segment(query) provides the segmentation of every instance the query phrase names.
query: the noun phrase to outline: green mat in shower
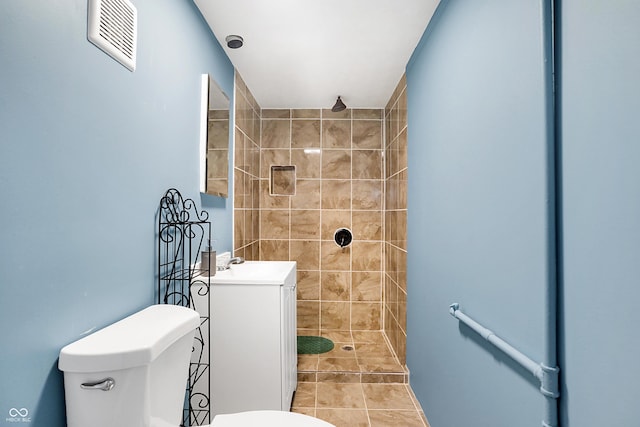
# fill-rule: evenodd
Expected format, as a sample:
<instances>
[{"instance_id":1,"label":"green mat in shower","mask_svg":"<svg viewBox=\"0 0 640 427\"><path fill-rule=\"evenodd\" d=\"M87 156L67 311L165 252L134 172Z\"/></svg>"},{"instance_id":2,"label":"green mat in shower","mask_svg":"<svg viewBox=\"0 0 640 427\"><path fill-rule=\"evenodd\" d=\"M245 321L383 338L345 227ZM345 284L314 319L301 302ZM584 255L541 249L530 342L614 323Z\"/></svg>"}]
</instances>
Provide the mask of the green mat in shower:
<instances>
[{"instance_id":1,"label":"green mat in shower","mask_svg":"<svg viewBox=\"0 0 640 427\"><path fill-rule=\"evenodd\" d=\"M334 348L334 343L329 339L317 336L297 336L297 354L317 354L324 353L330 351Z\"/></svg>"}]
</instances>

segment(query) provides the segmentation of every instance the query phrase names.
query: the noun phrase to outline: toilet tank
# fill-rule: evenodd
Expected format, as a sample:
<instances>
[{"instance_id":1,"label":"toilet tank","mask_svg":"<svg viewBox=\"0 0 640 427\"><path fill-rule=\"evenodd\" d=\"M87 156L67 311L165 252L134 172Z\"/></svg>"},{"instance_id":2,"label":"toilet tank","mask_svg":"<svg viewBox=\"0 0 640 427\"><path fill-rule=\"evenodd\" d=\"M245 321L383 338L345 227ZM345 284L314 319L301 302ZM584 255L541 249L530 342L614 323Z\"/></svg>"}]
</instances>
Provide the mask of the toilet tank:
<instances>
[{"instance_id":1,"label":"toilet tank","mask_svg":"<svg viewBox=\"0 0 640 427\"><path fill-rule=\"evenodd\" d=\"M154 305L68 345L61 349L58 366L63 373L68 427L132 427L170 425L176 426L180 425L195 329L200 325L198 312L184 307L172 305Z\"/></svg>"}]
</instances>

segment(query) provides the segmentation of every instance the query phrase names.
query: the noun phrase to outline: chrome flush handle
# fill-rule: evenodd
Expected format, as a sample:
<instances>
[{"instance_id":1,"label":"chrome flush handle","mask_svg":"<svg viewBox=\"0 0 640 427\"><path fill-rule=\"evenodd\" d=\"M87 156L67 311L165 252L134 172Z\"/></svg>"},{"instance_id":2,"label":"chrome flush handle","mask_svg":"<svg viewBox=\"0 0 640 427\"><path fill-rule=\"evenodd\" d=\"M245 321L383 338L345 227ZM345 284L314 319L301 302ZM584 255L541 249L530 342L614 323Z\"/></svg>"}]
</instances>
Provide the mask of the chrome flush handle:
<instances>
[{"instance_id":1,"label":"chrome flush handle","mask_svg":"<svg viewBox=\"0 0 640 427\"><path fill-rule=\"evenodd\" d=\"M109 391L114 388L115 384L115 380L110 377L94 382L83 383L80 385L81 389Z\"/></svg>"}]
</instances>

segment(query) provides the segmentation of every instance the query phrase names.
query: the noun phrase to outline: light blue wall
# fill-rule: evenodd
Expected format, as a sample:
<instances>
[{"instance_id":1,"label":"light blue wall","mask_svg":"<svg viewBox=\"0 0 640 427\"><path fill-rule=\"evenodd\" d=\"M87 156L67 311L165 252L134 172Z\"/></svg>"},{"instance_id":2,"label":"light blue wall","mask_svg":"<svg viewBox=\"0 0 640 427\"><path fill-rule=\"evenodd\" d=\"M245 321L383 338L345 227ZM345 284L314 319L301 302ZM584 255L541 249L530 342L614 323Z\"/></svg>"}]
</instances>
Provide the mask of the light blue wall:
<instances>
[{"instance_id":1,"label":"light blue wall","mask_svg":"<svg viewBox=\"0 0 640 427\"><path fill-rule=\"evenodd\" d=\"M543 398L531 377L448 314L448 305L457 301L466 312L533 359L541 361L544 350L544 292L551 270L548 240L550 236L548 176L548 143L545 132L542 13L540 1L485 0L481 1L444 0L407 67L408 96L409 162L408 241L408 330L407 357L412 386L433 427L487 426L498 427L540 426L543 414Z\"/></svg>"},{"instance_id":2,"label":"light blue wall","mask_svg":"<svg viewBox=\"0 0 640 427\"><path fill-rule=\"evenodd\" d=\"M630 0L588 1L588 8L583 0L562 0L560 19L561 133L563 180L564 279L563 283L564 319L563 374L564 384L562 404L564 427L621 427L640 426L640 409L638 403L640 392L640 335L636 314L640 297L640 29L640 2Z\"/></svg>"},{"instance_id":3,"label":"light blue wall","mask_svg":"<svg viewBox=\"0 0 640 427\"><path fill-rule=\"evenodd\" d=\"M539 110L544 89L541 84L540 13L534 10L539 2L466 2L453 0L443 3L408 66L409 122L409 252L408 363L412 373L412 385L434 427L469 425L514 426L537 425L542 414L534 384L524 385L510 364L446 315L446 304L457 300L466 311L537 360L540 356L543 303L541 296L545 267L543 237L548 235L541 211L554 196L543 189L552 172L544 164L543 119ZM640 3L626 0L597 1L557 0L557 138L559 161L560 322L558 327L561 376L560 414L562 427L640 426L637 398L640 394L639 336L633 314L640 296L640 123L640 43Z\"/></svg>"},{"instance_id":4,"label":"light blue wall","mask_svg":"<svg viewBox=\"0 0 640 427\"><path fill-rule=\"evenodd\" d=\"M208 197L201 201L198 191L198 168L200 73L210 72L229 96L233 94L233 68L191 1L135 0L139 19L137 71L131 73L86 40L87 0L61 0L53 1L0 1L0 338L0 425L16 425L6 420L10 408L28 408L32 426L65 426L62 377L56 366L59 349L92 329L101 327L154 302L156 209L160 198L168 187L175 187L210 211L220 249L231 249L231 202Z\"/></svg>"}]
</instances>

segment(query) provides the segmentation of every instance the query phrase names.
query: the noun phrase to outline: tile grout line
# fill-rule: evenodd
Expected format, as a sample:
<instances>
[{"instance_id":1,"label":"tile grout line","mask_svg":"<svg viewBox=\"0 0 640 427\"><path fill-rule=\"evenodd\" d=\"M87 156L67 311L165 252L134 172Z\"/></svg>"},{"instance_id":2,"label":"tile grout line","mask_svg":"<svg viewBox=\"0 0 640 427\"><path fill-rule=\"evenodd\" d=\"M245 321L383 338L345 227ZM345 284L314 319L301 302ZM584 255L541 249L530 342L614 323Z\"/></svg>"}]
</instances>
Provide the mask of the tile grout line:
<instances>
[{"instance_id":1,"label":"tile grout line","mask_svg":"<svg viewBox=\"0 0 640 427\"><path fill-rule=\"evenodd\" d=\"M367 418L368 425L371 426L371 422L368 405L367 404L366 393L365 395L364 387L362 383L360 383L360 388L361 390L364 403L364 406Z\"/></svg>"},{"instance_id":2,"label":"tile grout line","mask_svg":"<svg viewBox=\"0 0 640 427\"><path fill-rule=\"evenodd\" d=\"M426 414L425 416L424 411L418 401L410 385L411 384L406 382L405 387L409 395L414 407L416 411L420 417L421 421L425 427L429 427L428 420L426 424L425 425L424 419L426 419Z\"/></svg>"}]
</instances>

